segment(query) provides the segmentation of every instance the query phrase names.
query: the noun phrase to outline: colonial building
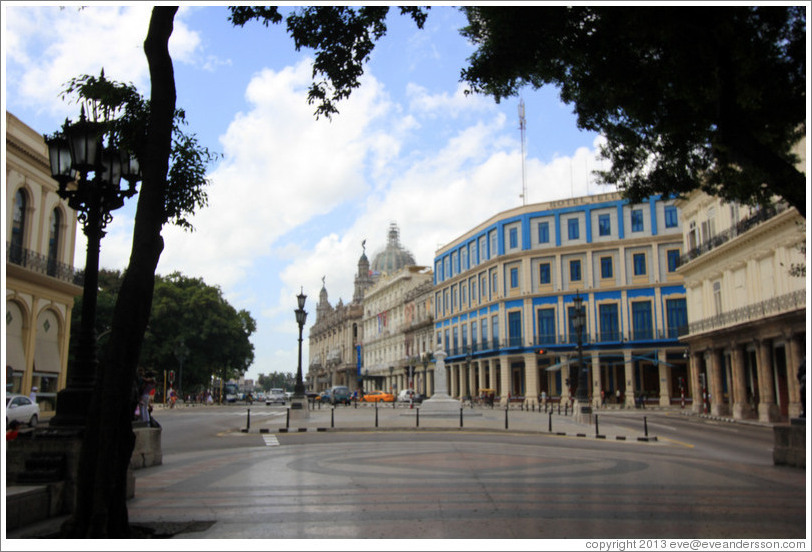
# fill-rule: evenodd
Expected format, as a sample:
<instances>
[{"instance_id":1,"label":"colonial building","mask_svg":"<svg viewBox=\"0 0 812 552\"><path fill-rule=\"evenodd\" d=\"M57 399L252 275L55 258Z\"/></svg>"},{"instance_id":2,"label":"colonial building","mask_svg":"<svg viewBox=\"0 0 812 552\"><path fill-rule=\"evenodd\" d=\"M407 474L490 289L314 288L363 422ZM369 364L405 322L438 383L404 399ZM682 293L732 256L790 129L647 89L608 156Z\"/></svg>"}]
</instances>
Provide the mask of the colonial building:
<instances>
[{"instance_id":1,"label":"colonial building","mask_svg":"<svg viewBox=\"0 0 812 552\"><path fill-rule=\"evenodd\" d=\"M689 324L681 339L688 345L691 364L691 386L695 396L703 396L706 400L694 402L694 410L737 419L757 418L767 422L786 420L800 413L800 388L797 376L799 366L805 357L806 331L806 278L791 274L793 265L804 266L805 221L796 210L778 202L768 207L752 207L726 202L701 192L695 192L678 203L683 215L683 230L686 249L678 272L682 275L686 289Z\"/></svg>"},{"instance_id":2,"label":"colonial building","mask_svg":"<svg viewBox=\"0 0 812 552\"><path fill-rule=\"evenodd\" d=\"M404 336L405 356L407 365L396 381L399 389L410 388L423 395L430 396L433 392L433 362L434 324L434 301L433 278L429 278L406 292L404 310Z\"/></svg>"},{"instance_id":3,"label":"colonial building","mask_svg":"<svg viewBox=\"0 0 812 552\"><path fill-rule=\"evenodd\" d=\"M430 268L412 265L401 268L395 272L381 275L375 284L365 293L363 325L364 338L363 357L364 390L378 389L396 393L405 388L415 388L414 379L418 362L422 364L422 354L431 351L432 341L426 331L427 307L426 297L432 284L433 276Z\"/></svg>"},{"instance_id":4,"label":"colonial building","mask_svg":"<svg viewBox=\"0 0 812 552\"><path fill-rule=\"evenodd\" d=\"M361 320L363 313L362 303L365 291L373 284L369 260L363 251L358 264L352 302L345 305L341 299L335 308L329 303L327 291L323 281L316 310L316 320L309 333L309 364L307 376L307 388L316 393L336 385L343 385L355 390L360 386L359 377L359 351L362 340Z\"/></svg>"},{"instance_id":5,"label":"colonial building","mask_svg":"<svg viewBox=\"0 0 812 552\"><path fill-rule=\"evenodd\" d=\"M518 207L498 214L438 250L434 261L435 291L434 301L436 347L446 351L450 396L476 395L481 388L495 389L503 404L516 396L529 406L537 403L542 392L549 397L570 398L577 381L569 376L578 354L574 309L576 296L584 301L586 320L581 332L583 357L589 369L588 395L597 403L602 391L611 402L619 390L622 402L629 406L642 394L651 402L666 405L679 402L684 392L690 401L684 345L678 342L678 333L687 323L685 291L677 269L682 249L682 231L679 212L673 202L655 198L635 206L616 193L612 193Z\"/></svg>"},{"instance_id":6,"label":"colonial building","mask_svg":"<svg viewBox=\"0 0 812 552\"><path fill-rule=\"evenodd\" d=\"M6 386L7 391L29 395L33 387L37 387L37 400L42 411L54 410L57 391L65 388L71 315L75 297L82 294L81 277L72 266L76 237L77 215L56 193L57 184L51 177L47 148L43 137L10 113L6 113L6 164L5 169L6 217Z\"/></svg>"}]
</instances>

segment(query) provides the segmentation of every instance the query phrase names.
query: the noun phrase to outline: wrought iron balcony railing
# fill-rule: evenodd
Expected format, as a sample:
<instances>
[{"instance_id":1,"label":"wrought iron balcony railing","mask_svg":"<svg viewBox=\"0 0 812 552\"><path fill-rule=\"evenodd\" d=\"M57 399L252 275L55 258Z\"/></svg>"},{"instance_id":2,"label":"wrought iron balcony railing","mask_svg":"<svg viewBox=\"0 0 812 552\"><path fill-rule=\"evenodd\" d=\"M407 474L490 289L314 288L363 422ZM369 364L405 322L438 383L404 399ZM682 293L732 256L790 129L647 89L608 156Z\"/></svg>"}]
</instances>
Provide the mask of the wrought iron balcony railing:
<instances>
[{"instance_id":1,"label":"wrought iron balcony railing","mask_svg":"<svg viewBox=\"0 0 812 552\"><path fill-rule=\"evenodd\" d=\"M7 242L7 263L17 265L38 273L46 275L78 286L82 286L84 282L84 272L75 270L72 266L60 262L41 254Z\"/></svg>"}]
</instances>

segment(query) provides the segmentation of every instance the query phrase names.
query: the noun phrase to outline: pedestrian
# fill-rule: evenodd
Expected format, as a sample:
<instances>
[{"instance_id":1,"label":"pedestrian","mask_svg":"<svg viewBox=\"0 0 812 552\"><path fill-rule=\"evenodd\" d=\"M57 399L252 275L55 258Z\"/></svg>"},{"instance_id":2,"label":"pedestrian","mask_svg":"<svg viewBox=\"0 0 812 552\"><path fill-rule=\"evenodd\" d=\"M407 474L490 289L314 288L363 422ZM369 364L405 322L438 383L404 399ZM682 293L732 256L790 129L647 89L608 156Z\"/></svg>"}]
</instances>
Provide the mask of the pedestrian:
<instances>
[{"instance_id":1,"label":"pedestrian","mask_svg":"<svg viewBox=\"0 0 812 552\"><path fill-rule=\"evenodd\" d=\"M601 406L604 407L605 407L606 404L605 391L604 389L601 389L600 393L601 401Z\"/></svg>"},{"instance_id":2,"label":"pedestrian","mask_svg":"<svg viewBox=\"0 0 812 552\"><path fill-rule=\"evenodd\" d=\"M616 402L619 406L621 403L621 393L619 387L616 391L615 395L616 397Z\"/></svg>"},{"instance_id":3,"label":"pedestrian","mask_svg":"<svg viewBox=\"0 0 812 552\"><path fill-rule=\"evenodd\" d=\"M29 398L33 404L37 402L37 393L38 389L37 386L33 386L30 394Z\"/></svg>"},{"instance_id":4,"label":"pedestrian","mask_svg":"<svg viewBox=\"0 0 812 552\"><path fill-rule=\"evenodd\" d=\"M150 400L151 396L154 392L156 383L153 372L147 371L141 381L139 392L139 406L140 420L146 422L150 422Z\"/></svg>"}]
</instances>

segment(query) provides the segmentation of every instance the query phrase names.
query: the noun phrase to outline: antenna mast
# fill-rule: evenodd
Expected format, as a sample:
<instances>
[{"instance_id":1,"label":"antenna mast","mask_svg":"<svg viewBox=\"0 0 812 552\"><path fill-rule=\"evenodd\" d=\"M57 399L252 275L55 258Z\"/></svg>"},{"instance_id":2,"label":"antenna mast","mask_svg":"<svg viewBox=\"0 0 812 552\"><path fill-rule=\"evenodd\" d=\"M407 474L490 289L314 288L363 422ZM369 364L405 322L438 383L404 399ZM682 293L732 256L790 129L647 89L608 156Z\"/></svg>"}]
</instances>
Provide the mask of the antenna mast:
<instances>
[{"instance_id":1,"label":"antenna mast","mask_svg":"<svg viewBox=\"0 0 812 552\"><path fill-rule=\"evenodd\" d=\"M520 196L522 199L523 206L526 205L527 195L527 191L525 169L525 133L526 129L525 110L523 99L521 97L518 108L519 118L519 126L521 134L521 141L522 155L521 159L522 167L522 193Z\"/></svg>"}]
</instances>

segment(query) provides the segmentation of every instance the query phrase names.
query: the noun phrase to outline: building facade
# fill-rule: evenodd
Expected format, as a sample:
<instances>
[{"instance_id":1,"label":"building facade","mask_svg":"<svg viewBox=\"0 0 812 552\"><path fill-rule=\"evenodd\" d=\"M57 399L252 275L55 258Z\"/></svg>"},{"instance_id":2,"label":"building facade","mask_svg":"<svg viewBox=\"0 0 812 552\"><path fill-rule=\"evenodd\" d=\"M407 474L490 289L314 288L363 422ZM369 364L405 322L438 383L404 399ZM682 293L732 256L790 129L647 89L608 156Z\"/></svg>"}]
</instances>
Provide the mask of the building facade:
<instances>
[{"instance_id":1,"label":"building facade","mask_svg":"<svg viewBox=\"0 0 812 552\"><path fill-rule=\"evenodd\" d=\"M683 277L686 290L689 321L686 334L680 338L688 345L691 367L691 386L695 395L705 399L694 404L694 411L742 419L756 418L766 422L784 421L799 414L801 409L798 369L805 357L806 339L806 277L791 275L793 265L804 265L805 221L796 210L780 202L768 207L751 207L726 202L701 192L695 192L678 203L683 214L683 231L686 251L678 271Z\"/></svg>"},{"instance_id":2,"label":"building facade","mask_svg":"<svg viewBox=\"0 0 812 552\"><path fill-rule=\"evenodd\" d=\"M70 335L70 321L75 297L82 295L81 276L72 266L76 239L77 215L57 194L57 183L52 179L47 150L43 137L10 113L6 113L6 157L5 176L6 210L6 387L8 391L28 395L35 386L41 411L55 410L56 392L65 387Z\"/></svg>"},{"instance_id":3,"label":"building facade","mask_svg":"<svg viewBox=\"0 0 812 552\"><path fill-rule=\"evenodd\" d=\"M431 348L432 340L427 338L425 325L426 311L425 295L429 293L433 278L430 268L418 266L406 266L393 273L382 274L364 296L363 335L363 375L365 391L376 389L396 393L405 388L415 388L415 369L419 358Z\"/></svg>"},{"instance_id":4,"label":"building facade","mask_svg":"<svg viewBox=\"0 0 812 552\"><path fill-rule=\"evenodd\" d=\"M586 318L581 334L581 352L589 373L588 394L593 401L620 402L629 406L642 395L650 402L664 405L691 400L684 345L678 342L679 331L687 324L685 288L677 268L683 248L680 215L674 202L655 198L638 205L629 204L619 193L613 193L524 206L500 213L438 250L434 263L435 347L447 352L449 394L456 397L473 396L482 388L493 389L503 405L510 399L521 400L529 407L538 404L541 396L565 401L571 397L577 380L572 373L579 355L574 306L576 297L583 299Z\"/></svg>"},{"instance_id":5,"label":"building facade","mask_svg":"<svg viewBox=\"0 0 812 552\"><path fill-rule=\"evenodd\" d=\"M364 251L358 262L358 269L355 277L353 298L351 303L345 305L341 299L334 309L329 303L327 290L324 282L320 294L316 310L316 320L309 332L309 362L306 385L309 390L319 392L336 385L344 385L353 390L359 388L360 351L363 335L362 331L363 301L365 291L373 284L369 262Z\"/></svg>"}]
</instances>

